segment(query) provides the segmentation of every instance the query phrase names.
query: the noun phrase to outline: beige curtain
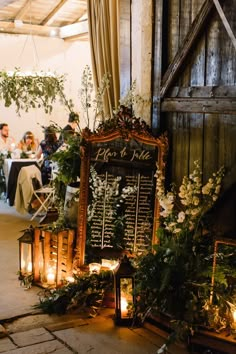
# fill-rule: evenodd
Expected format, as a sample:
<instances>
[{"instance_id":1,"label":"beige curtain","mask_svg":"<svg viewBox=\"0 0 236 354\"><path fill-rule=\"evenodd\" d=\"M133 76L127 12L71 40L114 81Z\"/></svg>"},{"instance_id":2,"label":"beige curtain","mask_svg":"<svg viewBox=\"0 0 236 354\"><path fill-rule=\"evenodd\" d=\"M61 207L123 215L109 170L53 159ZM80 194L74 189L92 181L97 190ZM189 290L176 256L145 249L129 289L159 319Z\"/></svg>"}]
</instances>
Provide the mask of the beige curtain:
<instances>
[{"instance_id":1,"label":"beige curtain","mask_svg":"<svg viewBox=\"0 0 236 354\"><path fill-rule=\"evenodd\" d=\"M105 117L110 116L111 118L113 109L118 106L120 95L119 64L119 0L87 0L88 12L89 35L92 61L92 68L95 90L97 90L105 73L109 73L111 75L110 82L110 87L104 96L103 102Z\"/></svg>"}]
</instances>

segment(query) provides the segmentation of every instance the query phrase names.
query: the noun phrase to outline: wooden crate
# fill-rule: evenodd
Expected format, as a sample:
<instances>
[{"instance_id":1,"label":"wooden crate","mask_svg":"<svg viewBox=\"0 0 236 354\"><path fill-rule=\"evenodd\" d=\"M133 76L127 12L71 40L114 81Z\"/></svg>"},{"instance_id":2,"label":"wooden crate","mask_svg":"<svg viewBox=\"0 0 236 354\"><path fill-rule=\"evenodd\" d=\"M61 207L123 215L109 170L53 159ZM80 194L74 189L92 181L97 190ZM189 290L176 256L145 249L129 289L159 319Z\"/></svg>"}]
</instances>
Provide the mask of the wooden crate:
<instances>
[{"instance_id":1,"label":"wooden crate","mask_svg":"<svg viewBox=\"0 0 236 354\"><path fill-rule=\"evenodd\" d=\"M53 285L53 283L49 284L47 280L48 272L52 272L55 276L55 280L54 285L58 286L62 284L67 277L72 275L73 265L73 253L75 233L73 229L62 230L58 232L50 230L42 230L36 228L34 238L34 280L36 283L40 283L44 286Z\"/></svg>"}]
</instances>

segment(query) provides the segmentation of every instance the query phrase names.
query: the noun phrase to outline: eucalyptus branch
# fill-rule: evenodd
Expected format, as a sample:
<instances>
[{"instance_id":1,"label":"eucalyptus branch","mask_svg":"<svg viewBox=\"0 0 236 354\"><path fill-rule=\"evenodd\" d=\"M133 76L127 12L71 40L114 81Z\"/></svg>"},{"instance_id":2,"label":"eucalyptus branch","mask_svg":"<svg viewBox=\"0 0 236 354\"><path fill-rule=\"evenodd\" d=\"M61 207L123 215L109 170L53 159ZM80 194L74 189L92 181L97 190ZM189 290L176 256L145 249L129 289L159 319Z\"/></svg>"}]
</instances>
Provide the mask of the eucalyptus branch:
<instances>
[{"instance_id":1,"label":"eucalyptus branch","mask_svg":"<svg viewBox=\"0 0 236 354\"><path fill-rule=\"evenodd\" d=\"M68 108L70 102L65 98L64 91L64 82L65 78L64 75L59 75L49 76L45 73L41 72L26 76L25 74L21 73L19 68L16 68L12 74L4 70L0 71L0 97L4 102L6 107L9 107L14 102L16 106L16 111L20 116L20 111L23 110L27 113L30 108L43 107L46 113L52 113L53 105L57 97L62 97Z\"/></svg>"}]
</instances>

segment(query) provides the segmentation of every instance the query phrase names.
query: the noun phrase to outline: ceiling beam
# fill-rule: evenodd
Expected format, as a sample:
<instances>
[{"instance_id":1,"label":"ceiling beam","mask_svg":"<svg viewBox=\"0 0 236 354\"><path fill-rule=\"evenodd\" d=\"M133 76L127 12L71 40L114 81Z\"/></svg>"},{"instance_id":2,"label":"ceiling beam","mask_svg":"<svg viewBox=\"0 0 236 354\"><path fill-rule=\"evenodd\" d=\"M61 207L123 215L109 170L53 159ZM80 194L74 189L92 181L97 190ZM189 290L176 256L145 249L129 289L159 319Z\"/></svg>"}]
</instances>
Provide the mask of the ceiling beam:
<instances>
[{"instance_id":1,"label":"ceiling beam","mask_svg":"<svg viewBox=\"0 0 236 354\"><path fill-rule=\"evenodd\" d=\"M160 92L160 97L164 97L167 91L176 78L176 77L186 58L195 43L197 38L202 30L210 12L214 6L213 0L206 0L202 6L193 23L187 35L186 36L182 46L178 51L172 62L170 64L162 79L162 86Z\"/></svg>"},{"instance_id":2,"label":"ceiling beam","mask_svg":"<svg viewBox=\"0 0 236 354\"><path fill-rule=\"evenodd\" d=\"M4 21L0 21L0 33L21 34L29 35L29 34L41 36L55 37L63 39L67 39L76 40L76 36L79 39L85 39L88 34L88 22L86 21L74 24L64 26L60 28L59 27L45 26L28 24L24 23L20 26L15 26L15 22ZM54 35L52 35L52 31L55 31Z\"/></svg>"},{"instance_id":3,"label":"ceiling beam","mask_svg":"<svg viewBox=\"0 0 236 354\"><path fill-rule=\"evenodd\" d=\"M59 37L60 30L59 27L42 26L38 25L32 25L24 23L20 27L16 27L14 23L15 22L1 21L0 22L0 33L21 34L30 35L28 34L35 35L51 37ZM54 35L52 35L52 31L56 31Z\"/></svg>"},{"instance_id":4,"label":"ceiling beam","mask_svg":"<svg viewBox=\"0 0 236 354\"><path fill-rule=\"evenodd\" d=\"M9 5L15 1L16 0L2 0L0 3L0 8L3 8Z\"/></svg>"},{"instance_id":5,"label":"ceiling beam","mask_svg":"<svg viewBox=\"0 0 236 354\"><path fill-rule=\"evenodd\" d=\"M88 33L83 33L85 34L79 34L74 36L68 37L64 39L65 42L80 41L87 41L89 40Z\"/></svg>"},{"instance_id":6,"label":"ceiling beam","mask_svg":"<svg viewBox=\"0 0 236 354\"><path fill-rule=\"evenodd\" d=\"M53 18L56 14L64 5L68 0L61 0L57 6L53 9L41 23L41 25L47 25L51 23L52 23Z\"/></svg>"},{"instance_id":7,"label":"ceiling beam","mask_svg":"<svg viewBox=\"0 0 236 354\"><path fill-rule=\"evenodd\" d=\"M66 38L77 36L83 34L87 34L88 32L88 21L82 21L84 22L80 22L69 25L64 26L60 28L60 32L59 37L63 39L68 39Z\"/></svg>"},{"instance_id":8,"label":"ceiling beam","mask_svg":"<svg viewBox=\"0 0 236 354\"><path fill-rule=\"evenodd\" d=\"M31 0L26 0L24 4L18 12L15 17L15 20L22 20L22 19L27 11L29 11L31 4Z\"/></svg>"},{"instance_id":9,"label":"ceiling beam","mask_svg":"<svg viewBox=\"0 0 236 354\"><path fill-rule=\"evenodd\" d=\"M77 18L74 22L75 23L87 20L87 17L86 15L86 17L86 18L83 18L86 14L87 16L87 10L87 9L83 11L83 14L79 15L81 16Z\"/></svg>"}]
</instances>

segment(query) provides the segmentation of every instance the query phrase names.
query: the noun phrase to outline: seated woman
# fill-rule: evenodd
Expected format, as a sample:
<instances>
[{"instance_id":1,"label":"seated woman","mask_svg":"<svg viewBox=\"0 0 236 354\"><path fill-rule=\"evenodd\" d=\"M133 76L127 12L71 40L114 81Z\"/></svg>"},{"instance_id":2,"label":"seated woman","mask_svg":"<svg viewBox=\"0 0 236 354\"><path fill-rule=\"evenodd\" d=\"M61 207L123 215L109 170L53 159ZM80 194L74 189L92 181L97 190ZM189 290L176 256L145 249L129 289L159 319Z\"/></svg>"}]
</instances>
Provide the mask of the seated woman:
<instances>
[{"instance_id":1,"label":"seated woman","mask_svg":"<svg viewBox=\"0 0 236 354\"><path fill-rule=\"evenodd\" d=\"M43 185L44 185L48 184L51 178L51 155L57 150L60 145L60 143L57 138L54 127L50 126L45 128L44 133L45 135L44 140L41 141L38 148L36 155L36 156L39 160L42 154L43 156L43 161L41 167L42 181Z\"/></svg>"},{"instance_id":2,"label":"seated woman","mask_svg":"<svg viewBox=\"0 0 236 354\"><path fill-rule=\"evenodd\" d=\"M35 138L33 133L31 131L27 131L23 136L19 143L18 142L17 149L21 150L23 154L31 153L35 153L37 151L38 145L38 144Z\"/></svg>"}]
</instances>

